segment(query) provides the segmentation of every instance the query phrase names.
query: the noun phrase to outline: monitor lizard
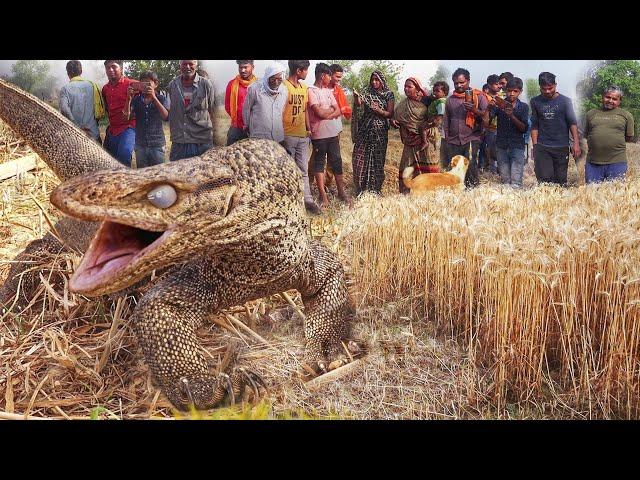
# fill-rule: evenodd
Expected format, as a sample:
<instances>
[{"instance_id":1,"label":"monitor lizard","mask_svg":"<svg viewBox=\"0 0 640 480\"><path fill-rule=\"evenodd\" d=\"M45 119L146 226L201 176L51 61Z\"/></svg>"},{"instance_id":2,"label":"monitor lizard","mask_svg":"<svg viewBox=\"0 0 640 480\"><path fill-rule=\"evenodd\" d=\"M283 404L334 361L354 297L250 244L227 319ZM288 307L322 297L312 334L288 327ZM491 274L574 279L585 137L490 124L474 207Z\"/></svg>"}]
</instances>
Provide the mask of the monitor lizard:
<instances>
[{"instance_id":1,"label":"monitor lizard","mask_svg":"<svg viewBox=\"0 0 640 480\"><path fill-rule=\"evenodd\" d=\"M7 82L0 81L0 117L18 133L63 181L51 194L51 202L66 215L55 226L60 240L50 233L28 245L17 258L0 293L0 302L14 297L25 258L63 250L65 245L85 252L82 261L69 280L71 290L91 297L120 291L144 279L153 269L169 269L143 296L132 313L132 324L150 371L171 403L180 410L213 408L227 398L238 398L246 385L256 386L262 379L240 366L232 366L226 373L212 374L194 331L222 309L290 289L300 291L306 314L304 325L306 359L319 373L346 360L342 341L348 341L356 311L345 282L343 267L335 254L308 235L308 221L304 213L301 174L283 147L270 140L247 139L228 147L211 149L201 156L137 170L123 166L52 107ZM38 278L29 271L22 285L34 287Z\"/></svg>"}]
</instances>

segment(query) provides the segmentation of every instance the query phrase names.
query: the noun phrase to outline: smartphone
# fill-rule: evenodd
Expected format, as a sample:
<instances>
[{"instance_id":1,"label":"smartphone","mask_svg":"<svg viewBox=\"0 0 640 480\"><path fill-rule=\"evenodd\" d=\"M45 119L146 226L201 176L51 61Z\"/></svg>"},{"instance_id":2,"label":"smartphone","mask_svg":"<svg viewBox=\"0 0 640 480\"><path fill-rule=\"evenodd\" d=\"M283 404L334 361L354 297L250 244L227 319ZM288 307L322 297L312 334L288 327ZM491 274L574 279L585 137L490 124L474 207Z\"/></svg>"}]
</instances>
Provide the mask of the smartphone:
<instances>
[{"instance_id":1,"label":"smartphone","mask_svg":"<svg viewBox=\"0 0 640 480\"><path fill-rule=\"evenodd\" d=\"M145 91L148 86L150 86L150 82L142 82L139 81L135 82L131 82L130 87L137 91L141 93Z\"/></svg>"},{"instance_id":2,"label":"smartphone","mask_svg":"<svg viewBox=\"0 0 640 480\"><path fill-rule=\"evenodd\" d=\"M496 105L498 107L502 109L504 108L506 103L505 100L498 96L494 96L493 98Z\"/></svg>"},{"instance_id":3,"label":"smartphone","mask_svg":"<svg viewBox=\"0 0 640 480\"><path fill-rule=\"evenodd\" d=\"M465 91L465 102L469 103L473 101L473 91L472 89L468 89L466 90Z\"/></svg>"}]
</instances>

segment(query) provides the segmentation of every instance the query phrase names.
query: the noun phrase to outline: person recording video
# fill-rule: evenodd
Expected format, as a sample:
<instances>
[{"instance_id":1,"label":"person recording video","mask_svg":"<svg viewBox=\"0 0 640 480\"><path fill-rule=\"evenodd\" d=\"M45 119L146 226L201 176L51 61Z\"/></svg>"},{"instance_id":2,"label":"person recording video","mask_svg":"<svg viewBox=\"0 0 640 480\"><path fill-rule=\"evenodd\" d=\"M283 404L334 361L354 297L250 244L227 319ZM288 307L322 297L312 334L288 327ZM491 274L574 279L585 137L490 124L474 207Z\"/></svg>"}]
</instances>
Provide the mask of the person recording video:
<instances>
[{"instance_id":1,"label":"person recording video","mask_svg":"<svg viewBox=\"0 0 640 480\"><path fill-rule=\"evenodd\" d=\"M159 83L157 75L151 71L146 71L141 74L138 82L131 83L127 90L127 99L123 113L128 120L136 118L135 133L135 145L136 167L141 168L164 163L166 143L164 132L163 122L168 120L169 99L161 93L156 93Z\"/></svg>"}]
</instances>

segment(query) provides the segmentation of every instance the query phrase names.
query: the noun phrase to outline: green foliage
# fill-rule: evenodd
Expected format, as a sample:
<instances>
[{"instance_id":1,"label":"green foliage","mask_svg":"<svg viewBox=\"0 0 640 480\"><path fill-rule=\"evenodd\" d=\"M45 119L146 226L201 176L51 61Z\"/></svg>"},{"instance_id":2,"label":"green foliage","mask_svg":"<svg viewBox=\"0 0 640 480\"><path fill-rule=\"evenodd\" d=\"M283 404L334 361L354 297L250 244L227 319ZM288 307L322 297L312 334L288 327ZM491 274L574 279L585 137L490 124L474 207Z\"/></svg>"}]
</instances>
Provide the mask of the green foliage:
<instances>
[{"instance_id":1,"label":"green foliage","mask_svg":"<svg viewBox=\"0 0 640 480\"><path fill-rule=\"evenodd\" d=\"M529 101L534 97L540 95L540 90L538 80L530 78L525 80L525 91L527 98Z\"/></svg>"},{"instance_id":2,"label":"green foliage","mask_svg":"<svg viewBox=\"0 0 640 480\"><path fill-rule=\"evenodd\" d=\"M576 88L580 102L580 113L583 115L591 109L602 107L602 95L606 87L616 85L621 88L624 94L620 107L627 110L634 116L636 138L640 127L640 62L636 60L608 60L598 62L588 67L583 78L578 83Z\"/></svg>"},{"instance_id":3,"label":"green foliage","mask_svg":"<svg viewBox=\"0 0 640 480\"><path fill-rule=\"evenodd\" d=\"M451 77L451 71L447 67L442 64L439 64L435 73L429 79L429 86L424 86L430 90L434 83L438 81L445 81L451 87L452 82Z\"/></svg>"},{"instance_id":4,"label":"green foliage","mask_svg":"<svg viewBox=\"0 0 640 480\"><path fill-rule=\"evenodd\" d=\"M125 75L133 79L138 79L142 72L150 70L154 72L158 75L159 83L159 90L165 90L172 79L179 75L179 60L130 60L125 62Z\"/></svg>"},{"instance_id":5,"label":"green foliage","mask_svg":"<svg viewBox=\"0 0 640 480\"><path fill-rule=\"evenodd\" d=\"M257 405L243 404L218 408L210 412L194 410L193 408L187 413L174 412L176 419L203 420L324 420L336 420L341 418L338 415L333 413L326 416L320 416L308 413L300 409L296 411L285 411L278 413L273 412L272 404L262 399Z\"/></svg>"},{"instance_id":6,"label":"green foliage","mask_svg":"<svg viewBox=\"0 0 640 480\"><path fill-rule=\"evenodd\" d=\"M46 61L38 60L19 60L10 68L13 74L8 80L26 91L31 93L43 99L48 99L52 98L57 84L57 79L49 74L50 66Z\"/></svg>"},{"instance_id":7,"label":"green foliage","mask_svg":"<svg viewBox=\"0 0 640 480\"><path fill-rule=\"evenodd\" d=\"M42 99L51 99L57 87L58 81L54 76L49 75L44 78L44 80L36 84L33 88L32 93L36 96Z\"/></svg>"},{"instance_id":8,"label":"green foliage","mask_svg":"<svg viewBox=\"0 0 640 480\"><path fill-rule=\"evenodd\" d=\"M360 92L364 92L368 89L370 82L370 78L373 71L378 70L382 72L387 82L388 87L395 95L396 101L400 99L398 85L403 65L397 65L388 60L375 60L365 62L358 70L357 72L352 70L353 64L349 65L350 70L347 72L345 67L345 74L343 78L342 83L351 93L354 89Z\"/></svg>"},{"instance_id":9,"label":"green foliage","mask_svg":"<svg viewBox=\"0 0 640 480\"><path fill-rule=\"evenodd\" d=\"M91 410L90 417L91 420L99 420L102 414L107 412L106 408L101 406L97 406Z\"/></svg>"}]
</instances>

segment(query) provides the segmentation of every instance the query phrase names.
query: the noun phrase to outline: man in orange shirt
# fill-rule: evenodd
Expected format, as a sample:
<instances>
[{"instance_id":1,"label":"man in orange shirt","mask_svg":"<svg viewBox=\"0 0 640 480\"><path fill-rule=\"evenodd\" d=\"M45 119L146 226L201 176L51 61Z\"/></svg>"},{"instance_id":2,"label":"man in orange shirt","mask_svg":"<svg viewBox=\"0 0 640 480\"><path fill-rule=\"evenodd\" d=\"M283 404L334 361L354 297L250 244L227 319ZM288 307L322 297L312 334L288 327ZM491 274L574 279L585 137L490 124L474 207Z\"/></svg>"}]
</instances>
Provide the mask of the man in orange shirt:
<instances>
[{"instance_id":1,"label":"man in orange shirt","mask_svg":"<svg viewBox=\"0 0 640 480\"><path fill-rule=\"evenodd\" d=\"M340 84L344 73L343 67L338 64L332 64L330 67L332 74L331 82L328 87L333 89L333 93L340 108L342 114L347 120L351 120L352 109L348 102L346 95Z\"/></svg>"},{"instance_id":2,"label":"man in orange shirt","mask_svg":"<svg viewBox=\"0 0 640 480\"><path fill-rule=\"evenodd\" d=\"M248 88L253 83L258 79L253 73L254 65L254 60L236 60L238 67L238 75L228 83L225 94L225 109L231 118L231 125L227 134L227 146L228 146L243 138L247 138L247 134L244 130L244 125L242 111Z\"/></svg>"}]
</instances>

